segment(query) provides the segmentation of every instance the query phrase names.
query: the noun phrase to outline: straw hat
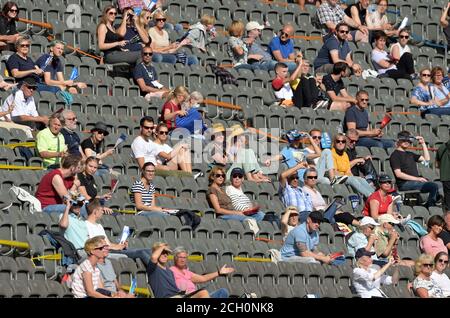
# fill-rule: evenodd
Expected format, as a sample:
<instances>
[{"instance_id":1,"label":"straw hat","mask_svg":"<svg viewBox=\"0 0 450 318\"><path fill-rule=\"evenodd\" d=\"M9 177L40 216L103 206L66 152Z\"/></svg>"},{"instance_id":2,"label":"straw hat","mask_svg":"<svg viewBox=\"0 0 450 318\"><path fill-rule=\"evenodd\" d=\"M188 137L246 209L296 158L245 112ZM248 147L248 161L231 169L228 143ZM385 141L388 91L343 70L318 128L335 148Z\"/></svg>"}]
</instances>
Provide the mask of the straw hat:
<instances>
[{"instance_id":1,"label":"straw hat","mask_svg":"<svg viewBox=\"0 0 450 318\"><path fill-rule=\"evenodd\" d=\"M212 134L221 133L219 132L224 132L225 130L225 128L222 123L215 123L213 124L212 125Z\"/></svg>"},{"instance_id":2,"label":"straw hat","mask_svg":"<svg viewBox=\"0 0 450 318\"><path fill-rule=\"evenodd\" d=\"M231 131L231 133L229 137L230 139L234 137L248 133L248 131L244 130L241 125L237 124L234 125L230 127Z\"/></svg>"}]
</instances>

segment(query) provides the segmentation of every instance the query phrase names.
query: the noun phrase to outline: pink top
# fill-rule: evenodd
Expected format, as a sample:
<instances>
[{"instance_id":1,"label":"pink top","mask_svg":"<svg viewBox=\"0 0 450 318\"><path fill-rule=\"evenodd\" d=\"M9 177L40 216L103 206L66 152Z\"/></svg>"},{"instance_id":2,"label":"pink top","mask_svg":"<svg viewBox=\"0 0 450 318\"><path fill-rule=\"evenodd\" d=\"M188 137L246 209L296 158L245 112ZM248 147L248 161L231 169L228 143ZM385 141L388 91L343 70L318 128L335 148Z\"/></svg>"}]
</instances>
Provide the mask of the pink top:
<instances>
[{"instance_id":1,"label":"pink top","mask_svg":"<svg viewBox=\"0 0 450 318\"><path fill-rule=\"evenodd\" d=\"M447 253L447 248L444 244L442 239L438 237L437 241L433 240L428 234L421 238L420 242L420 246L421 250L425 253L433 256L434 258L439 252L443 252Z\"/></svg>"},{"instance_id":2,"label":"pink top","mask_svg":"<svg viewBox=\"0 0 450 318\"><path fill-rule=\"evenodd\" d=\"M179 269L175 266L171 266L170 269L173 272L175 279L176 284L179 289L183 291L186 291L186 293L190 293L196 290L197 289L195 285L192 281L192 277L194 273L188 270L189 269L181 270Z\"/></svg>"}]
</instances>

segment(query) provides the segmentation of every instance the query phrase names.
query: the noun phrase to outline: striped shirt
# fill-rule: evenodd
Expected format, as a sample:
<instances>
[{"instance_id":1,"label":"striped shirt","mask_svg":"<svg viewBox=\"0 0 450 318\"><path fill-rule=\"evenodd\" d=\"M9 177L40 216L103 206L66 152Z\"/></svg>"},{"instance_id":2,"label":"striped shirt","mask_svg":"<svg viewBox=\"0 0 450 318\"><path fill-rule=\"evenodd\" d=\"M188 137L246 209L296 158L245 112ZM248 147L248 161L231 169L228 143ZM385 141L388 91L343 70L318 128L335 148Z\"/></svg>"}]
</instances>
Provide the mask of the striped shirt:
<instances>
[{"instance_id":1,"label":"striped shirt","mask_svg":"<svg viewBox=\"0 0 450 318\"><path fill-rule=\"evenodd\" d=\"M151 206L155 190L154 184L150 182L148 190L145 188L144 183L140 180L136 180L132 186L131 189L130 198L131 202L135 204L134 193L141 193L142 197L142 203L147 206Z\"/></svg>"},{"instance_id":2,"label":"striped shirt","mask_svg":"<svg viewBox=\"0 0 450 318\"><path fill-rule=\"evenodd\" d=\"M75 271L72 276L72 292L75 298L83 298L87 297L85 287L83 281L83 273L88 272L92 273L92 279L93 289L96 290L99 286L101 278L100 277L100 271L97 267L93 267L88 259L87 259L79 265Z\"/></svg>"},{"instance_id":3,"label":"striped shirt","mask_svg":"<svg viewBox=\"0 0 450 318\"><path fill-rule=\"evenodd\" d=\"M230 198L232 202L233 208L238 211L243 211L252 208L253 205L249 198L245 194L242 190L242 188L235 188L234 186L230 185L226 187L226 193Z\"/></svg>"},{"instance_id":4,"label":"striped shirt","mask_svg":"<svg viewBox=\"0 0 450 318\"><path fill-rule=\"evenodd\" d=\"M289 185L287 181L283 188L280 184L279 195L281 200L285 206L296 206L299 212L308 211L314 211L313 206L311 198L309 194L305 192L299 187L294 188Z\"/></svg>"}]
</instances>

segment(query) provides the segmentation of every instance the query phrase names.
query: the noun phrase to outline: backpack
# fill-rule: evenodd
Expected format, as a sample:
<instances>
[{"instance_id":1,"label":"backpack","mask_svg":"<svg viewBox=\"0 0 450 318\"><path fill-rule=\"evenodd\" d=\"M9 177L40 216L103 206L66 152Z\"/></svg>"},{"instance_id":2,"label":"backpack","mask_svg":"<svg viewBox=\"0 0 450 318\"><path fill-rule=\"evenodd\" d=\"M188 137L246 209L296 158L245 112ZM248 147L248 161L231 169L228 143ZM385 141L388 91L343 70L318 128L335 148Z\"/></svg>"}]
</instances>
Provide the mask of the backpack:
<instances>
[{"instance_id":1,"label":"backpack","mask_svg":"<svg viewBox=\"0 0 450 318\"><path fill-rule=\"evenodd\" d=\"M71 242L64 238L64 236L58 232L46 230L42 230L39 235L47 238L55 249L61 248L63 256L61 264L66 267L70 265L77 264L81 259L75 247Z\"/></svg>"},{"instance_id":2,"label":"backpack","mask_svg":"<svg viewBox=\"0 0 450 318\"><path fill-rule=\"evenodd\" d=\"M209 65L212 71L220 80L222 84L222 85L227 84L232 84L238 86L238 83L236 78L228 71L225 68L211 64Z\"/></svg>"},{"instance_id":3,"label":"backpack","mask_svg":"<svg viewBox=\"0 0 450 318\"><path fill-rule=\"evenodd\" d=\"M201 221L201 218L191 210L184 209L180 209L175 215L179 218L182 224L182 225L189 226L194 230L197 228Z\"/></svg>"}]
</instances>

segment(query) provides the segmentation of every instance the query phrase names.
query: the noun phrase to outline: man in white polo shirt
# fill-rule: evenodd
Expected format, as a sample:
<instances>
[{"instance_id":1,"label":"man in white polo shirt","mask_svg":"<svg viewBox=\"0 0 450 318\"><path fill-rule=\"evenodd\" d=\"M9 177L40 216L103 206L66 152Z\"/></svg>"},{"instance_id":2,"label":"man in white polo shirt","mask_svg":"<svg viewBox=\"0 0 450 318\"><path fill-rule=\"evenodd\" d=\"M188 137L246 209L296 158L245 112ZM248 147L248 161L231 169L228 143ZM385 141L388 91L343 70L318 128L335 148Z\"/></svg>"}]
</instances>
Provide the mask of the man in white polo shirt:
<instances>
[{"instance_id":1,"label":"man in white polo shirt","mask_svg":"<svg viewBox=\"0 0 450 318\"><path fill-rule=\"evenodd\" d=\"M151 162L156 166L156 157L153 150L155 146L153 141L154 137L155 126L153 118L149 116L144 116L140 121L140 135L135 138L131 146L133 156L136 160L138 164L141 169L146 162Z\"/></svg>"}]
</instances>

